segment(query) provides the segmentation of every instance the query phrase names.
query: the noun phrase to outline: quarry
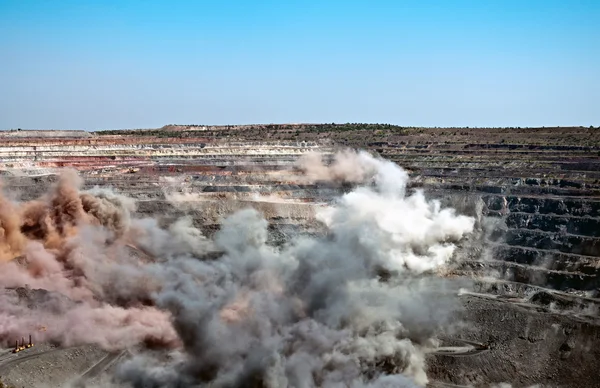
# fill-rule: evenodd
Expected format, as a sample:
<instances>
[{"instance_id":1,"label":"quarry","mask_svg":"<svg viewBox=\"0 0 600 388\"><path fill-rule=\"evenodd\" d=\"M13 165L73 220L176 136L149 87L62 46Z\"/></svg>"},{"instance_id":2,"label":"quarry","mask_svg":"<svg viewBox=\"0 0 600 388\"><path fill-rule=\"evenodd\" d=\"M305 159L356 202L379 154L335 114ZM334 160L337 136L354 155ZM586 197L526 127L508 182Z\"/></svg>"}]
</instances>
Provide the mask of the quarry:
<instances>
[{"instance_id":1,"label":"quarry","mask_svg":"<svg viewBox=\"0 0 600 388\"><path fill-rule=\"evenodd\" d=\"M530 128L418 128L381 124L329 124L201 125L168 125L162 128L89 132L21 130L0 131L0 285L0 340L0 382L10 387L600 387L600 130L590 127Z\"/></svg>"}]
</instances>

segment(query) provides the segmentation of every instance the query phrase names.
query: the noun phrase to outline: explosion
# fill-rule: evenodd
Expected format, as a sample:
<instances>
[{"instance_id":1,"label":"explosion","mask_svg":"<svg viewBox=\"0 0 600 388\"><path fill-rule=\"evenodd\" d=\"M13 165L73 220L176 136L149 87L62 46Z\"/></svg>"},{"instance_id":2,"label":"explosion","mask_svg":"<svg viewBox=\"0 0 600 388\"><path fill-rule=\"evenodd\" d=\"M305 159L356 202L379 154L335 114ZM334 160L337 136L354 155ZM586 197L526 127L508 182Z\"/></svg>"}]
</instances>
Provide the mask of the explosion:
<instances>
[{"instance_id":1,"label":"explosion","mask_svg":"<svg viewBox=\"0 0 600 388\"><path fill-rule=\"evenodd\" d=\"M451 260L458 242L473 231L475 220L428 200L421 192L407 195L408 174L397 165L366 154L348 151L341 154L327 167L319 156L310 155L299 163L307 179L344 181L361 184L316 214L327 230L321 237L295 236L279 247L268 244L268 222L255 209L246 209L227 216L213 239L205 238L187 217L162 230L156 220L135 218L135 202L107 189L80 191L80 180L72 171L65 172L51 192L36 201L19 203L0 196L0 283L5 289L0 298L0 338L8 342L46 326L37 339L66 345L93 343L109 350L151 347L161 352L134 351L135 357L121 365L114 378L135 387L342 387L401 387L424 386L428 381L425 371L425 352L435 345L437 331L450 325L450 315L459 306L456 297L457 285L434 274ZM26 297L17 291L24 287L31 289Z\"/></svg>"}]
</instances>

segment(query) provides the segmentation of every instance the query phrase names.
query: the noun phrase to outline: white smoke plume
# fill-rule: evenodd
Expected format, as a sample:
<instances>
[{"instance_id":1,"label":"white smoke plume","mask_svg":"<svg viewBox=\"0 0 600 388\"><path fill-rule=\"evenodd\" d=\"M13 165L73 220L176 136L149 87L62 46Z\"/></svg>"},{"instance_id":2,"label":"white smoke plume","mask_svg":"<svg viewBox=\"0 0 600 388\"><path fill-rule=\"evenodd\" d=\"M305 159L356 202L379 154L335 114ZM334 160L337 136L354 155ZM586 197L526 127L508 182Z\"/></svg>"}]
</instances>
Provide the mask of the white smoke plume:
<instances>
[{"instance_id":1,"label":"white smoke plume","mask_svg":"<svg viewBox=\"0 0 600 388\"><path fill-rule=\"evenodd\" d=\"M207 239L185 218L164 231L154 220L109 216L115 208L128 215L133 207L109 194L96 191L82 196L75 189L62 190L71 194L70 204L91 200L96 206L70 206L72 217L54 216L70 226L49 245L32 235L3 251L10 252L25 246L25 262L9 261L0 265L0 283L6 287L28 286L52 291L36 308L15 298L12 293L0 297L0 304L6 308L0 315L0 339L20 335L43 319L52 325L44 337L63 344L96 343L110 350L144 344L160 351L156 353L145 352L120 367L115 378L134 387L423 387L427 382L425 354L437 346L436 333L452 324L450 316L460 306L456 296L459 285L434 275L452 258L457 242L473 231L474 219L442 208L439 202L426 200L422 193L406 195L407 173L395 164L360 153L347 152L334 168L317 169L320 178L348 181L371 181L372 185L358 187L318 213L328 232L320 237L296 236L277 248L267 243L268 223L257 210L245 209L226 217L214 239ZM19 222L10 218L11 225Z\"/></svg>"}]
</instances>

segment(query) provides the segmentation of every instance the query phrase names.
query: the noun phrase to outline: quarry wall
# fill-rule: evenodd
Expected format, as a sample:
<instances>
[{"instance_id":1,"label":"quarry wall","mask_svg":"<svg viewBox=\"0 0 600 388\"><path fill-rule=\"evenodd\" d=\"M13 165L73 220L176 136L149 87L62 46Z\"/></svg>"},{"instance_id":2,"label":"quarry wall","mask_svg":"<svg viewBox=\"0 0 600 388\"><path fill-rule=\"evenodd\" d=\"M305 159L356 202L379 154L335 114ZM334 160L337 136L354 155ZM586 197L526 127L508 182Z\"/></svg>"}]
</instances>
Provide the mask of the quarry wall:
<instances>
[{"instance_id":1,"label":"quarry wall","mask_svg":"<svg viewBox=\"0 0 600 388\"><path fill-rule=\"evenodd\" d=\"M36 184L33 177L54 174L61 167L75 167L86 177L86 186L109 185L138 199L140 212L152 213L168 208L177 215L187 203L201 204L203 211L198 213L198 222L215 223L222 214L249 204L257 205L272 220L290 219L295 221L312 218L311 204L325 203L342 190L303 183L280 172L292 167L299 156L312 150L330 154L339 146L363 148L395 162L407 170L411 176L410 188L424 188L429 195L449 198L467 195L482 202L482 214L502 221L503 227L495 232L497 243L493 250L492 261L465 264L464 272L472 272L477 265L497 269L507 278L528 283L538 282L540 271L557 288L597 292L600 262L600 161L594 131L570 129L539 129L528 132L523 129L490 130L485 137L471 129L445 130L379 130L370 132L347 130L343 132L298 131L303 126L274 129L268 126L220 127L190 128L182 125L162 128L176 135L145 135L139 131L104 134L75 131L0 131L0 171L17 191ZM523 272L523 266L537 270ZM492 141L502 135L504 140ZM28 190L30 196L37 190Z\"/></svg>"}]
</instances>

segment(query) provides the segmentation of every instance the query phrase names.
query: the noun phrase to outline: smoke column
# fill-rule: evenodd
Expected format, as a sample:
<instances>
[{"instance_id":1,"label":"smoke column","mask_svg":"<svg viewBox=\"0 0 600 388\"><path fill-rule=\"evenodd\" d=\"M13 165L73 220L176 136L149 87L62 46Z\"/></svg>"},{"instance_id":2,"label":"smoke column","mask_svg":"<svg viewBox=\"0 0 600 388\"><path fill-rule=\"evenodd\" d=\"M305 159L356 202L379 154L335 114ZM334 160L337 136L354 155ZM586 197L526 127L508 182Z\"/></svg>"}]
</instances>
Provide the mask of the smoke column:
<instances>
[{"instance_id":1,"label":"smoke column","mask_svg":"<svg viewBox=\"0 0 600 388\"><path fill-rule=\"evenodd\" d=\"M48 196L34 203L16 204L0 201L1 250L3 255L20 254L23 258L3 263L0 268L0 283L6 287L28 286L48 290L36 307L8 290L0 298L0 337L7 340L43 322L52 323L44 338L64 344L94 343L111 350L143 344L160 352L142 352L120 367L115 378L134 387L404 387L423 386L427 383L425 354L436 347L436 332L451 325L450 316L458 306L456 284L435 274L451 260L458 242L473 231L475 219L456 214L435 201L427 201L422 192L407 195L408 174L398 166L361 152L345 151L327 166L317 154L300 161L307 179L362 183L317 214L327 231L322 237L295 236L278 248L267 244L268 222L254 209L241 210L225 218L213 240L205 237L185 218L165 230L158 227L156 220L134 218L134 202L105 189L81 193L72 175L65 176Z\"/></svg>"}]
</instances>

